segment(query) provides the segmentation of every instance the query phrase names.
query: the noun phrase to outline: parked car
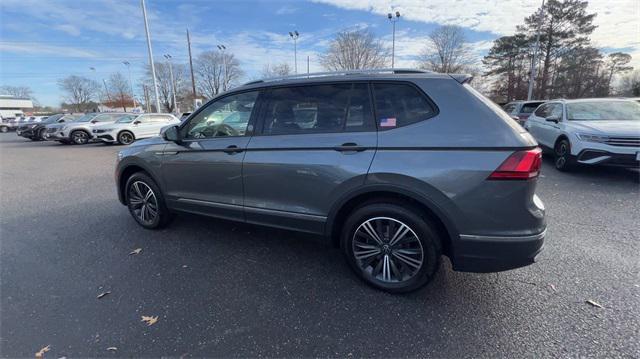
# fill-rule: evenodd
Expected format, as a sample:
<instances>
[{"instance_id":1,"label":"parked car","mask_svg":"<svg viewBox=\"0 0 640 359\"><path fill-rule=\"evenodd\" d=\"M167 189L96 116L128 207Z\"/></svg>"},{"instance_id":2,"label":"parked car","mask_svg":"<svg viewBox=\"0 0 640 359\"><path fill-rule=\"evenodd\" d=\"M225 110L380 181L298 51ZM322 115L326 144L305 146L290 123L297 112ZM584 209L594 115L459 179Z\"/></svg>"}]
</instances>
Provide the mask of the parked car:
<instances>
[{"instance_id":1,"label":"parked car","mask_svg":"<svg viewBox=\"0 0 640 359\"><path fill-rule=\"evenodd\" d=\"M17 126L17 121L15 118L11 118L7 117L8 118L2 118L1 122L0 123L0 132L5 133L7 132L16 130L18 125Z\"/></svg>"},{"instance_id":2,"label":"parked car","mask_svg":"<svg viewBox=\"0 0 640 359\"><path fill-rule=\"evenodd\" d=\"M113 123L100 125L93 128L92 133L94 139L107 143L118 143L124 145L128 145L137 140L151 137L159 135L162 128L168 125L180 123L180 120L171 114L154 113L148 114L129 114L121 117Z\"/></svg>"},{"instance_id":3,"label":"parked car","mask_svg":"<svg viewBox=\"0 0 640 359\"><path fill-rule=\"evenodd\" d=\"M576 164L591 165L607 165L634 168L640 167L640 104L634 101L623 99L603 99L556 100L548 102L542 105L530 116L525 125L528 130L536 139L544 149L554 154L555 160L555 166L558 170L565 171L572 169Z\"/></svg>"},{"instance_id":4,"label":"parked car","mask_svg":"<svg viewBox=\"0 0 640 359\"><path fill-rule=\"evenodd\" d=\"M198 109L185 123L167 128L160 137L139 141L119 152L116 167L116 182L119 198L139 225L150 230L168 225L173 212L185 212L324 235L343 250L347 261L359 277L373 286L391 292L405 292L419 288L431 280L439 266L441 254L449 256L455 270L477 272L501 271L531 264L542 248L546 225L544 205L535 193L542 154L534 139L497 106L467 84L471 77L395 69L286 77L252 82L220 95ZM208 119L228 116L240 112L245 123L242 131L222 123L212 124ZM304 108L299 119L296 114L298 108Z\"/></svg>"},{"instance_id":5,"label":"parked car","mask_svg":"<svg viewBox=\"0 0 640 359\"><path fill-rule=\"evenodd\" d=\"M61 134L62 128L69 125L69 121L64 123L52 123L47 125L44 136L46 140L53 141L65 142L69 142L65 136L64 138ZM92 119L101 113L87 113L75 119L70 122L86 122Z\"/></svg>"},{"instance_id":6,"label":"parked car","mask_svg":"<svg viewBox=\"0 0 640 359\"><path fill-rule=\"evenodd\" d=\"M43 121L41 118L34 118L25 124L18 127L17 132L18 135L32 140L33 141L40 141L45 140L46 130L46 126L50 124L58 124L67 123L72 121L78 117L76 115L62 114L58 114L46 117Z\"/></svg>"},{"instance_id":7,"label":"parked car","mask_svg":"<svg viewBox=\"0 0 640 359\"><path fill-rule=\"evenodd\" d=\"M187 119L191 114L191 112L184 112L183 114L182 112L180 119L179 119L181 122Z\"/></svg>"},{"instance_id":8,"label":"parked car","mask_svg":"<svg viewBox=\"0 0 640 359\"><path fill-rule=\"evenodd\" d=\"M81 145L90 142L93 138L92 131L95 126L105 124L114 123L119 118L128 114L120 112L116 113L104 113L90 114L64 126L57 132L50 136L50 139L66 144L72 144Z\"/></svg>"},{"instance_id":9,"label":"parked car","mask_svg":"<svg viewBox=\"0 0 640 359\"><path fill-rule=\"evenodd\" d=\"M503 106L503 109L515 120L521 125L524 125L525 121L536 108L540 105L544 103L544 101L513 101Z\"/></svg>"}]
</instances>

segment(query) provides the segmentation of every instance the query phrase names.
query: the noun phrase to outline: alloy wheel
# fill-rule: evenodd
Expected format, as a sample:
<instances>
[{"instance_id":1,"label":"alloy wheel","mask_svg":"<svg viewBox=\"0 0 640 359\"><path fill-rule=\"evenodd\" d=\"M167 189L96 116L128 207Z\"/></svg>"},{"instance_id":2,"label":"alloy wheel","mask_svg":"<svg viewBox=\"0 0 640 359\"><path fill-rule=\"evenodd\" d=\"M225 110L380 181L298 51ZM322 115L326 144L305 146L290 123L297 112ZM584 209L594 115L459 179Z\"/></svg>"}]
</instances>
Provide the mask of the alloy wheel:
<instances>
[{"instance_id":1,"label":"alloy wheel","mask_svg":"<svg viewBox=\"0 0 640 359\"><path fill-rule=\"evenodd\" d=\"M140 222L144 224L152 224L158 216L159 207L156 196L150 186L141 181L136 181L130 186L128 199L131 212L135 215Z\"/></svg>"},{"instance_id":2,"label":"alloy wheel","mask_svg":"<svg viewBox=\"0 0 640 359\"><path fill-rule=\"evenodd\" d=\"M398 220L387 217L376 217L364 221L355 231L352 242L353 255L357 264L362 271L378 281L389 283L400 283L411 279L418 273L423 265L424 257L424 251L422 245L415 232L406 224Z\"/></svg>"},{"instance_id":3,"label":"alloy wheel","mask_svg":"<svg viewBox=\"0 0 640 359\"><path fill-rule=\"evenodd\" d=\"M561 168L565 166L567 160L566 157L568 150L567 143L563 141L561 142L560 142L556 149L556 155L555 164L557 168Z\"/></svg>"},{"instance_id":4,"label":"alloy wheel","mask_svg":"<svg viewBox=\"0 0 640 359\"><path fill-rule=\"evenodd\" d=\"M120 135L120 142L125 145L131 144L133 141L133 137L130 133L126 132L125 132L121 134Z\"/></svg>"},{"instance_id":5,"label":"alloy wheel","mask_svg":"<svg viewBox=\"0 0 640 359\"><path fill-rule=\"evenodd\" d=\"M78 131L73 133L73 142L77 144L86 144L88 141L88 134L83 131Z\"/></svg>"}]
</instances>

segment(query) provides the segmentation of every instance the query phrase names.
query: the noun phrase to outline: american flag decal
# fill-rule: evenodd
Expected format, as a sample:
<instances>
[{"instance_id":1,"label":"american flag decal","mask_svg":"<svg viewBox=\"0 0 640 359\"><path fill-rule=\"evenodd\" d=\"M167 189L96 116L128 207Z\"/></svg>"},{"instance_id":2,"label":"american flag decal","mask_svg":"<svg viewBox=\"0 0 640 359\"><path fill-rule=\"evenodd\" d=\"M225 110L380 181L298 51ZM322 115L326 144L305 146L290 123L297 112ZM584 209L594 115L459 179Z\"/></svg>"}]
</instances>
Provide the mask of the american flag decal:
<instances>
[{"instance_id":1,"label":"american flag decal","mask_svg":"<svg viewBox=\"0 0 640 359\"><path fill-rule=\"evenodd\" d=\"M383 127L396 127L396 118L384 118L380 120L380 126Z\"/></svg>"}]
</instances>

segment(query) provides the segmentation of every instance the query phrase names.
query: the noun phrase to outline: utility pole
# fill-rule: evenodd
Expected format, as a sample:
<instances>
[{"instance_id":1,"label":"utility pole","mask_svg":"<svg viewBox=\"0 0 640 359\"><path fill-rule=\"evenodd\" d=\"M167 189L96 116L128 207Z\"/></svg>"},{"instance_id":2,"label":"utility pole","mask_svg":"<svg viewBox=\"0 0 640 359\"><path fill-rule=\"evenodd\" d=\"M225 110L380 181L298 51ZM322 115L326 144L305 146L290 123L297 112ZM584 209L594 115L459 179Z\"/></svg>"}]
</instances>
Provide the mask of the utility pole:
<instances>
[{"instance_id":1,"label":"utility pole","mask_svg":"<svg viewBox=\"0 0 640 359\"><path fill-rule=\"evenodd\" d=\"M227 72L228 68L227 67L227 61L225 51L227 46L223 45L217 45L217 48L221 51L222 55L223 65L223 71L224 71L222 88L223 92L227 92L227 83L228 79Z\"/></svg>"},{"instance_id":2,"label":"utility pole","mask_svg":"<svg viewBox=\"0 0 640 359\"><path fill-rule=\"evenodd\" d=\"M151 42L146 12L145 1L141 0L141 5L143 13L144 22L147 42L149 59L151 68L154 87L156 108L156 111L160 112L160 104L158 92L158 88L153 57Z\"/></svg>"},{"instance_id":3,"label":"utility pole","mask_svg":"<svg viewBox=\"0 0 640 359\"><path fill-rule=\"evenodd\" d=\"M171 56L172 55L166 54L164 56L167 60L169 64L170 74L170 78L172 87L173 99L173 105L174 103L173 109L174 113L178 113L178 106L176 98L176 86L175 79L173 74Z\"/></svg>"},{"instance_id":4,"label":"utility pole","mask_svg":"<svg viewBox=\"0 0 640 359\"><path fill-rule=\"evenodd\" d=\"M307 56L307 75L309 75L310 71L309 73L310 65L310 56Z\"/></svg>"},{"instance_id":5,"label":"utility pole","mask_svg":"<svg viewBox=\"0 0 640 359\"><path fill-rule=\"evenodd\" d=\"M129 80L130 84L131 95L132 97L134 110L137 106L133 89L133 85L131 75L130 68L130 64L128 61L124 61L123 64L127 67L128 71Z\"/></svg>"},{"instance_id":6,"label":"utility pole","mask_svg":"<svg viewBox=\"0 0 640 359\"><path fill-rule=\"evenodd\" d=\"M539 51L540 33L544 11L544 0L543 0L542 5L539 11L538 25L536 33L536 42L533 57L531 64L530 71L529 84L528 89L527 100L531 100L533 96L533 90L534 80L536 76L536 67L538 52Z\"/></svg>"},{"instance_id":7,"label":"utility pole","mask_svg":"<svg viewBox=\"0 0 640 359\"><path fill-rule=\"evenodd\" d=\"M187 35L188 49L189 57L190 71L192 86L192 92L193 110L195 110L196 94L196 90L194 74L193 67L192 54L191 49L190 36L188 28L187 29Z\"/></svg>"},{"instance_id":8,"label":"utility pole","mask_svg":"<svg viewBox=\"0 0 640 359\"><path fill-rule=\"evenodd\" d=\"M392 36L392 68L394 68L395 48L395 26L400 17L400 13L401 12L397 11L395 12L395 16L394 18L394 14L390 13L387 14L389 20L391 21L393 29Z\"/></svg>"},{"instance_id":9,"label":"utility pole","mask_svg":"<svg viewBox=\"0 0 640 359\"><path fill-rule=\"evenodd\" d=\"M296 75L297 73L297 39L299 38L299 34L297 30L293 31L295 32L289 32L290 37L294 40L294 69Z\"/></svg>"}]
</instances>

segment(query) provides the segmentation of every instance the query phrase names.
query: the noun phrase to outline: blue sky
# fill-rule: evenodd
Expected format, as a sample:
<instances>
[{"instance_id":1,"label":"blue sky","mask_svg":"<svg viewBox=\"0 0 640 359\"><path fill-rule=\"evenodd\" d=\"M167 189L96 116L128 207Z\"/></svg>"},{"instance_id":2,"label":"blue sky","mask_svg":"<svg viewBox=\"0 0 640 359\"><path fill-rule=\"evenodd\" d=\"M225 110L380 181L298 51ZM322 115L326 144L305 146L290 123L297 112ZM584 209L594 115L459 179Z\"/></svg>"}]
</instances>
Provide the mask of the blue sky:
<instances>
[{"instance_id":1,"label":"blue sky","mask_svg":"<svg viewBox=\"0 0 640 359\"><path fill-rule=\"evenodd\" d=\"M417 56L426 45L426 37L430 30L441 24L455 24L463 27L479 59L489 48L496 37L513 33L523 17L533 12L540 2L523 0L470 0L462 1L440 0L317 0L313 1L269 0L204 1L146 0L156 62L161 61L162 54L170 53L176 62L187 62L186 27L191 31L194 56L203 51L214 49L217 44L223 44L238 57L247 79L258 77L264 65L287 62L293 66L293 44L287 32L297 29L300 33L298 59L299 70L306 70L306 56L311 58L311 71L321 71L318 56L337 32L348 28L368 27L390 45L392 28L384 15L393 8L402 12L402 18L397 25L396 66L413 66ZM148 61L144 30L139 0L2 0L0 7L0 85L30 85L41 104L56 106L62 101L56 80L71 74L81 75L99 80L119 71L126 75L125 60L130 62L134 81L143 76L144 67ZM622 49L634 55L634 64L640 67L640 0L597 0L590 3L588 10L599 13L596 22L599 26L592 38L598 46L609 50Z\"/></svg>"}]
</instances>

